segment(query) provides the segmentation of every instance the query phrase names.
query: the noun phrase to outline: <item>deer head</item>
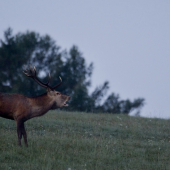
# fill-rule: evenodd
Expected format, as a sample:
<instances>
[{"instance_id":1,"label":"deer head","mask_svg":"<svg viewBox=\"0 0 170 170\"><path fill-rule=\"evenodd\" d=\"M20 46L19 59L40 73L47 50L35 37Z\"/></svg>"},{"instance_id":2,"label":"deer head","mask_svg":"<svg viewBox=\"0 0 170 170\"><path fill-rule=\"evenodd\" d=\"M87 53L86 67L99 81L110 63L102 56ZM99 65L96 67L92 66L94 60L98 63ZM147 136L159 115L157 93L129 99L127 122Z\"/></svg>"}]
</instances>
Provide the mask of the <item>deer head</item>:
<instances>
[{"instance_id":1,"label":"deer head","mask_svg":"<svg viewBox=\"0 0 170 170\"><path fill-rule=\"evenodd\" d=\"M70 96L65 95L61 93L59 93L61 92L54 90L62 84L62 80L60 76L59 79L60 77L60 83L56 85L53 87L52 88L49 84L51 79L50 73L49 72L49 77L47 83L43 83L43 82L39 80L36 74L36 68L29 67L29 69L27 69L24 71L23 71L25 75L31 78L35 81L41 86L47 89L47 95L49 98L50 99L55 103L53 104L51 109L54 109L65 106L68 106L67 101L70 100Z\"/></svg>"}]
</instances>

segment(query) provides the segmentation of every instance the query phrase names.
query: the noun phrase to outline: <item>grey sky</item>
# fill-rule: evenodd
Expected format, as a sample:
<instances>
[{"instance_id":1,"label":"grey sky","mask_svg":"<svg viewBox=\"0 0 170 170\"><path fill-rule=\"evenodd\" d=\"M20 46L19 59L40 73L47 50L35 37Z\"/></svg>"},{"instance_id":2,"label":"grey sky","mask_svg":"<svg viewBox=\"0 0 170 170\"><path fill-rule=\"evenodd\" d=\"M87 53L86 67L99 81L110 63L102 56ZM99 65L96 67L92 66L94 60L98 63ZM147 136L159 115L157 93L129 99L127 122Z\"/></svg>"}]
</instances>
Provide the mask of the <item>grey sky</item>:
<instances>
[{"instance_id":1,"label":"grey sky","mask_svg":"<svg viewBox=\"0 0 170 170\"><path fill-rule=\"evenodd\" d=\"M20 32L25 32L26 30L35 31L43 35L48 34L64 49L69 49L73 45L77 45L88 63L93 62L95 67L92 78L92 89L101 84L107 79L110 83L110 92L118 93L122 99L130 98L131 99L142 97L146 98L146 104L141 113L143 116L154 117L170 118L170 105L169 101L170 91L170 40L170 0L144 0L140 1L132 0L127 1L125 0L68 0L33 0L25 1L17 0L13 1L9 0L0 0L0 38L3 38L3 32L9 27L13 28L14 33Z\"/></svg>"}]
</instances>

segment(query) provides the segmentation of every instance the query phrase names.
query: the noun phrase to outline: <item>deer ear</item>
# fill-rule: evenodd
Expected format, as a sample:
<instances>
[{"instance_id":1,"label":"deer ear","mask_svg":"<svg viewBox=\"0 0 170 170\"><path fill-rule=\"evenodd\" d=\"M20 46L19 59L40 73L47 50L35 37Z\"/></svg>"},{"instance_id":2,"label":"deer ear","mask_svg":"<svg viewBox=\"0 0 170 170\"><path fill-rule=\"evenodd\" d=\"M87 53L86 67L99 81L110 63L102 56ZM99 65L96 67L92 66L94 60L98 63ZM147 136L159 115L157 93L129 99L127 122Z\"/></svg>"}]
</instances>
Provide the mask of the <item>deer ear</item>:
<instances>
[{"instance_id":1,"label":"deer ear","mask_svg":"<svg viewBox=\"0 0 170 170\"><path fill-rule=\"evenodd\" d=\"M52 90L49 88L47 88L46 91L49 92Z\"/></svg>"},{"instance_id":2,"label":"deer ear","mask_svg":"<svg viewBox=\"0 0 170 170\"><path fill-rule=\"evenodd\" d=\"M47 88L47 92L50 96L54 96L55 95L54 91L49 88Z\"/></svg>"}]
</instances>

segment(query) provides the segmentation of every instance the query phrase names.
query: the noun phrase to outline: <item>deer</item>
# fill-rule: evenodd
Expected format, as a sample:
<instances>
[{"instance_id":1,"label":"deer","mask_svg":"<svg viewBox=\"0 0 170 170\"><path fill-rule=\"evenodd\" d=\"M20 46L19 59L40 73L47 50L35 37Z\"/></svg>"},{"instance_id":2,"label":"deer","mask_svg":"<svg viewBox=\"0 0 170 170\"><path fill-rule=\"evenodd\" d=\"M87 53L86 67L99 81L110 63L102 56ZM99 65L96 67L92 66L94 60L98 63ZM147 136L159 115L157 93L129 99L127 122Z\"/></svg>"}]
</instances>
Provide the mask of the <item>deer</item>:
<instances>
[{"instance_id":1,"label":"deer","mask_svg":"<svg viewBox=\"0 0 170 170\"><path fill-rule=\"evenodd\" d=\"M26 121L32 118L44 115L46 113L50 110L52 110L63 107L67 107L68 106L67 101L69 101L71 97L54 90L62 84L62 80L60 76L60 81L57 85L53 86L53 87L49 85L51 79L50 72L47 83L43 83L37 76L36 69L35 67L28 67L30 68L24 70L23 72L27 77L31 78L37 83L41 86L45 88L47 92L41 95L34 97L28 97L21 94L15 94L1 93L0 91L0 117L13 120L16 122L17 127L18 145L21 146L21 140L23 135L25 146L28 147L27 136L24 124Z\"/></svg>"}]
</instances>

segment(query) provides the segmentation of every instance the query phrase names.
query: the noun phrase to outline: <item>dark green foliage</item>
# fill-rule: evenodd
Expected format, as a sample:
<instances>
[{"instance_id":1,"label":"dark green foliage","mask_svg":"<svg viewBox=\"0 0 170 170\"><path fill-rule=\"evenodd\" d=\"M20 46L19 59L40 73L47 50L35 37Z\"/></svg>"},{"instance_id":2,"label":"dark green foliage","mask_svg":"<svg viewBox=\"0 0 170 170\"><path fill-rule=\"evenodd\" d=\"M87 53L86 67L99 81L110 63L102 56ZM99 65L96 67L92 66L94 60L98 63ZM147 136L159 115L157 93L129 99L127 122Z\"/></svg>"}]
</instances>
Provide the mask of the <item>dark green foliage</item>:
<instances>
[{"instance_id":1,"label":"dark green foliage","mask_svg":"<svg viewBox=\"0 0 170 170\"><path fill-rule=\"evenodd\" d=\"M22 93L26 95L36 95L42 92L40 87L32 81L29 80L22 72L25 66L30 65L36 66L37 70L41 73L41 72L45 73L49 72L49 62L50 64L51 62L50 67L55 67L53 66L55 63L55 66L60 64L61 63L61 59L60 55L58 51L59 47L56 46L54 41L48 36L43 36L41 37L38 33L32 32L27 32L24 34L19 33L15 36L12 35L12 31L10 28L4 33L5 37L5 41L1 40L0 53L0 74L1 80L0 91L12 93L14 92L18 93Z\"/></svg>"},{"instance_id":2,"label":"dark green foliage","mask_svg":"<svg viewBox=\"0 0 170 170\"><path fill-rule=\"evenodd\" d=\"M92 94L93 95L91 95L94 100L95 100L95 104L96 106L100 105L101 101L106 94L108 89L109 89L109 85L108 87L109 82L107 81L101 86L96 88Z\"/></svg>"},{"instance_id":3,"label":"dark green foliage","mask_svg":"<svg viewBox=\"0 0 170 170\"><path fill-rule=\"evenodd\" d=\"M120 100L120 98L118 94L116 94L112 93L112 94L108 96L108 97L105 101L103 105L103 112L114 113L122 113L127 114L134 110L135 109L137 109L136 114L137 116L139 113L141 108L144 104L144 99L140 98L134 100L133 102L128 99L126 100Z\"/></svg>"},{"instance_id":4,"label":"dark green foliage","mask_svg":"<svg viewBox=\"0 0 170 170\"><path fill-rule=\"evenodd\" d=\"M103 110L110 113L119 113L121 109L121 105L122 101L120 101L119 96L120 95L115 95L113 92L112 94L108 96L108 97L104 103L104 105Z\"/></svg>"},{"instance_id":5,"label":"dark green foliage","mask_svg":"<svg viewBox=\"0 0 170 170\"><path fill-rule=\"evenodd\" d=\"M76 46L74 46L68 51L61 51L59 46L57 46L55 42L49 35L41 36L37 33L33 32L19 33L15 35L12 34L12 29L8 28L4 33L4 40L0 39L0 75L1 79L0 86L0 92L17 93L21 93L29 96L33 96L38 95L44 93L44 89L37 84L32 80L28 78L23 74L23 70L30 65L35 66L39 75L37 76L41 77L42 81L47 81L48 74L50 73L52 78L51 83L52 86L59 81L59 76L61 76L63 80L63 84L57 90L62 92L71 96L70 106L66 109L73 110L90 112L97 112L120 113L128 113L135 109L139 110L144 104L144 99L137 99L132 102L129 100L120 100L119 95L115 95L113 92L103 103L103 99L106 95L106 93L109 88L109 83L106 81L103 85L96 88L92 94L88 94L88 89L91 84L91 77L93 69L93 62L87 65L85 59L82 54Z\"/></svg>"}]
</instances>

